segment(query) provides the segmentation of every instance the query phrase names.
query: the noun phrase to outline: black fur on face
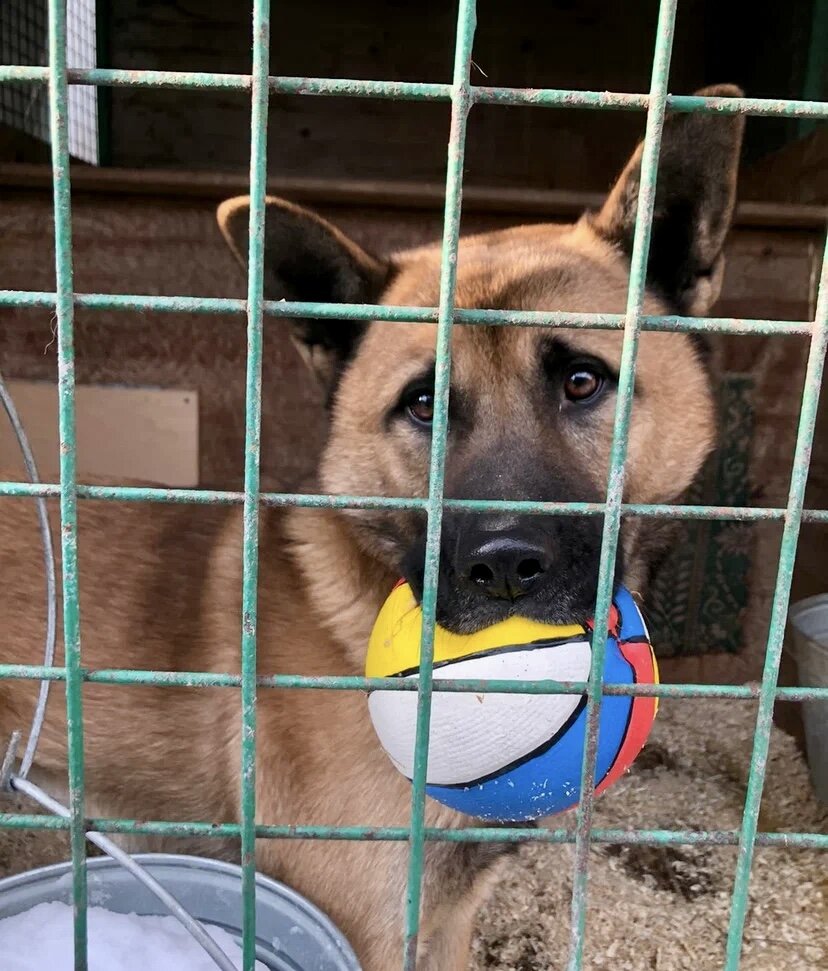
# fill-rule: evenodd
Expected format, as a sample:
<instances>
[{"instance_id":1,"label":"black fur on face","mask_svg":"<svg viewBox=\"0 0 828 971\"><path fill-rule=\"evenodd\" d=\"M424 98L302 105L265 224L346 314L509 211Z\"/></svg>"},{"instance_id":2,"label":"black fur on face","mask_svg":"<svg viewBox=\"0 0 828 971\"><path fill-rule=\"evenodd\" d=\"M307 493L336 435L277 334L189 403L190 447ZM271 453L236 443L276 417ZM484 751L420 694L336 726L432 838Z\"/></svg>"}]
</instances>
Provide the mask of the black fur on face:
<instances>
[{"instance_id":1,"label":"black fur on face","mask_svg":"<svg viewBox=\"0 0 828 971\"><path fill-rule=\"evenodd\" d=\"M519 616L547 623L583 623L591 617L595 607L601 540L601 521L599 517L576 516L560 517L551 516L521 517L512 530L499 529L496 517L446 513L444 520L438 586L437 620L440 625L456 633L472 633L512 616ZM530 536L534 547L544 550L548 558L548 566L529 592L493 597L463 570L468 559L457 554L478 541L488 532L496 533L507 539L515 537L519 543L524 533ZM420 601L423 593L425 535L408 550L403 560L402 572ZM616 579L623 575L620 552L616 565Z\"/></svg>"},{"instance_id":2,"label":"black fur on face","mask_svg":"<svg viewBox=\"0 0 828 971\"><path fill-rule=\"evenodd\" d=\"M583 623L591 617L596 601L603 520L600 516L570 515L511 515L447 510L443 515L437 597L437 623L454 633L470 634L514 615L548 623ZM495 478L494 473L503 457L476 462L470 474L447 479L447 495L467 498L557 501L583 497L583 488L567 482L551 468L539 468L537 454L531 463L522 464L519 456L513 456L512 472L504 479L502 463ZM402 557L401 572L420 601L423 593L425 545L425 521L418 536ZM620 549L616 564L616 582L624 573Z\"/></svg>"}]
</instances>

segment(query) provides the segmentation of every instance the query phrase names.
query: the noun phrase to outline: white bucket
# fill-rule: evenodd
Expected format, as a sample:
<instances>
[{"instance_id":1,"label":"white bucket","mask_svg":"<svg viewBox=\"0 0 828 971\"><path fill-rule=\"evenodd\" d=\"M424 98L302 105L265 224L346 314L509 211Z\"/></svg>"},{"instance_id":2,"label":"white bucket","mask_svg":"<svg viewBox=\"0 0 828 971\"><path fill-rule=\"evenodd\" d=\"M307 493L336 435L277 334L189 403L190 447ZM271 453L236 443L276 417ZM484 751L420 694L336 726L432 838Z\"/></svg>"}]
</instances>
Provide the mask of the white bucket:
<instances>
[{"instance_id":1,"label":"white bucket","mask_svg":"<svg viewBox=\"0 0 828 971\"><path fill-rule=\"evenodd\" d=\"M793 655L797 663L799 684L804 687L828 687L828 594L822 594L799 601L789 609L789 620L792 639ZM819 800L828 804L828 700L807 700L802 703L807 757L812 785Z\"/></svg>"}]
</instances>

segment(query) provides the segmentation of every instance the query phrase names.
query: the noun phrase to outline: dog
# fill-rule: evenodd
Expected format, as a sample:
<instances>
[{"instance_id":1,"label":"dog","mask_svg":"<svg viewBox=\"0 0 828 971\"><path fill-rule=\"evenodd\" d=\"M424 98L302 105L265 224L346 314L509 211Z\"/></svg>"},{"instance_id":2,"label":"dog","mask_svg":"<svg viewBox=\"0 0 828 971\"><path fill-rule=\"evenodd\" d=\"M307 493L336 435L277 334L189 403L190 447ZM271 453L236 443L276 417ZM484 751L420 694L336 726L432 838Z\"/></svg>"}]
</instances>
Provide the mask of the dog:
<instances>
[{"instance_id":1,"label":"dog","mask_svg":"<svg viewBox=\"0 0 828 971\"><path fill-rule=\"evenodd\" d=\"M619 330L457 326L454 330L445 489L447 498L601 501L605 495L622 340ZM238 673L240 666L242 531L240 508L84 501L79 502L79 574L83 667ZM425 517L418 511L261 508L257 670L262 674L361 675L365 648L378 609L400 575L422 591ZM85 684L83 692L87 814L147 819L236 821L240 804L240 699L236 689ZM330 434L315 487L325 493L425 497L434 401L435 325L299 320L289 324L293 338L330 399ZM261 688L258 695L257 821L267 824L407 826L411 789L378 745L360 692ZM438 621L450 630L469 633L513 614L553 622L587 619L594 608L601 540L601 518L445 513L439 566ZM570 225L531 225L464 238L459 247L456 301L461 308L621 313L625 310L642 153L639 145L601 208ZM644 312L704 315L720 293L725 239L734 209L743 120L736 115L670 115L664 124ZM687 489L715 444L712 381L697 343L684 332L644 332L640 339L625 480L626 502L672 502ZM434 244L382 259L369 254L322 218L283 200L268 198L265 230L265 295L272 299L421 306L438 304L440 245ZM387 971L400 965L408 847L405 842L258 840L256 868L291 885L324 908L352 942L365 971ZM493 883L509 847L435 842L427 845L417 966L424 971L459 971L467 965L475 914ZM43 579L31 499L0 500L0 661L39 663ZM63 685L55 684L32 778L56 795L67 792ZM641 520L624 518L616 577L641 590L659 542ZM36 682L0 680L0 740L30 723L36 694ZM235 197L218 207L219 226L236 256L246 262L249 200ZM440 827L468 826L469 820L429 801L426 823ZM198 850L236 854L238 847L209 841ZM739 89L726 85L702 90L703 95L739 96Z\"/></svg>"}]
</instances>

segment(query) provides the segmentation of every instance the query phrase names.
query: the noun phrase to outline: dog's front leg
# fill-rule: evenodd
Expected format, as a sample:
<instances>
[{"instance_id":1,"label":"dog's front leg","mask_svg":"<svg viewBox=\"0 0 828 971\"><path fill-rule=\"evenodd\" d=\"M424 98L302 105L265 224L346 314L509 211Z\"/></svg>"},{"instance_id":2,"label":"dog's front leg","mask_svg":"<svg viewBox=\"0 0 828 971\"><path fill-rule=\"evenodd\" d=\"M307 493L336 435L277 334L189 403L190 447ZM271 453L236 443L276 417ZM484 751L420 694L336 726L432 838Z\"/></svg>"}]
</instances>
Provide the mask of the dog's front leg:
<instances>
[{"instance_id":1,"label":"dog's front leg","mask_svg":"<svg viewBox=\"0 0 828 971\"><path fill-rule=\"evenodd\" d=\"M257 845L257 866L264 874L283 880L320 906L334 921L352 945L364 971L396 971L401 967L404 941L404 904L410 847L404 842L306 841L260 841ZM468 965L469 949L475 917L495 878L505 851L503 844L429 843L426 849L417 971L465 971Z\"/></svg>"}]
</instances>

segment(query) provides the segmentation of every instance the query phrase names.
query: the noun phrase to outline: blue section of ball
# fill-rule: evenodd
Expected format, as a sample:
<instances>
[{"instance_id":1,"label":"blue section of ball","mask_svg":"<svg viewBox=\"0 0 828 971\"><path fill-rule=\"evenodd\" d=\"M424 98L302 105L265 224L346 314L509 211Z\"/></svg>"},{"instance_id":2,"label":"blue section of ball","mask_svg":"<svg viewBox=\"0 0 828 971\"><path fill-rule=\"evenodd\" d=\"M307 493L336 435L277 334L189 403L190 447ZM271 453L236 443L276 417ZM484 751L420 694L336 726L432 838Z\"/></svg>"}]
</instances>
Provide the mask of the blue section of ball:
<instances>
[{"instance_id":1,"label":"blue section of ball","mask_svg":"<svg viewBox=\"0 0 828 971\"><path fill-rule=\"evenodd\" d=\"M620 587L615 591L614 602L618 610L621 619L620 632L621 641L637 640L642 638L648 639L646 630L638 608L632 596L626 588Z\"/></svg>"},{"instance_id":2,"label":"blue section of ball","mask_svg":"<svg viewBox=\"0 0 828 971\"><path fill-rule=\"evenodd\" d=\"M580 794L580 782L585 741L586 709L583 705L576 716L558 734L554 742L511 768L507 768L481 782L467 786L426 786L427 794L441 803L471 816L490 821L517 822L533 820L558 813L577 805ZM597 786L613 765L626 735L632 703L632 697L604 696L601 705L595 782ZM624 658L614 637L608 637L603 675L604 682L627 684L636 681L632 667ZM622 618L622 639L643 637L645 633L634 602L626 591L619 590L614 600Z\"/></svg>"}]
</instances>

